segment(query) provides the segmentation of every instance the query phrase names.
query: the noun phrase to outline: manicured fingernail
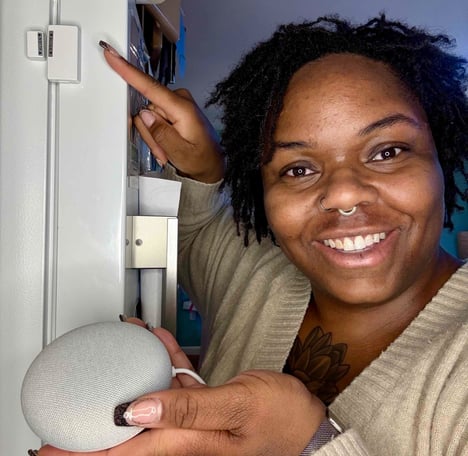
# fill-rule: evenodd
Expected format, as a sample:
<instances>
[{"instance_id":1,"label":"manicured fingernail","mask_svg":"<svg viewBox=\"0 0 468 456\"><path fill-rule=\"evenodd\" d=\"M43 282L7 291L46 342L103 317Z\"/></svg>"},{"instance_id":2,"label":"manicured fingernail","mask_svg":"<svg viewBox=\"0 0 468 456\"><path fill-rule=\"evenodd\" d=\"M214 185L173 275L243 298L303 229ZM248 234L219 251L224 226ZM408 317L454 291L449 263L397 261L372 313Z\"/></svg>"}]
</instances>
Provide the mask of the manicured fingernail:
<instances>
[{"instance_id":1,"label":"manicured fingernail","mask_svg":"<svg viewBox=\"0 0 468 456\"><path fill-rule=\"evenodd\" d=\"M30 449L28 451L28 455L31 456L39 456L39 454L38 450L34 450Z\"/></svg>"},{"instance_id":2,"label":"manicured fingernail","mask_svg":"<svg viewBox=\"0 0 468 456\"><path fill-rule=\"evenodd\" d=\"M127 322L128 318L125 314L120 314L119 317L120 321L123 322Z\"/></svg>"},{"instance_id":3,"label":"manicured fingernail","mask_svg":"<svg viewBox=\"0 0 468 456\"><path fill-rule=\"evenodd\" d=\"M131 402L127 402L119 405L115 408L114 413L114 421L115 425L120 426L130 426L124 418L124 415L128 407L130 406Z\"/></svg>"},{"instance_id":4,"label":"manicured fingernail","mask_svg":"<svg viewBox=\"0 0 468 456\"><path fill-rule=\"evenodd\" d=\"M151 333L154 329L154 326L150 325L152 324L148 322L146 324L146 329L150 331Z\"/></svg>"},{"instance_id":5,"label":"manicured fingernail","mask_svg":"<svg viewBox=\"0 0 468 456\"><path fill-rule=\"evenodd\" d=\"M99 45L104 49L108 51L113 55L117 57L121 57L121 56L111 45L106 42L102 40L100 42L99 40Z\"/></svg>"},{"instance_id":6,"label":"manicured fingernail","mask_svg":"<svg viewBox=\"0 0 468 456\"><path fill-rule=\"evenodd\" d=\"M150 110L146 109L142 109L139 113L139 115L146 127L151 127L154 123L156 119L155 114Z\"/></svg>"},{"instance_id":7,"label":"manicured fingernail","mask_svg":"<svg viewBox=\"0 0 468 456\"><path fill-rule=\"evenodd\" d=\"M165 165L162 161L157 158L156 157L156 162L157 162L160 168L164 169Z\"/></svg>"},{"instance_id":8,"label":"manicured fingernail","mask_svg":"<svg viewBox=\"0 0 468 456\"><path fill-rule=\"evenodd\" d=\"M145 426L160 420L162 412L162 403L156 399L144 399L133 403L122 404L116 407L114 414L114 423L118 426L128 426L130 425Z\"/></svg>"}]
</instances>

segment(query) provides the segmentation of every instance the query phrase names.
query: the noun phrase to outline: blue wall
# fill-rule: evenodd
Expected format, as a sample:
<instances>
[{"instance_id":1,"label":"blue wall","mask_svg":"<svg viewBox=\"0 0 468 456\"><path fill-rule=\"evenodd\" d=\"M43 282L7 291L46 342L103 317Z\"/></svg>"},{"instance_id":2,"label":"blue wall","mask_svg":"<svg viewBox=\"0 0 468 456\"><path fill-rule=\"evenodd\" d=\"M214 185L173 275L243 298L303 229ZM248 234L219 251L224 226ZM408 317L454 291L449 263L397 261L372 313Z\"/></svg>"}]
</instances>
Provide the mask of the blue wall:
<instances>
[{"instance_id":1,"label":"blue wall","mask_svg":"<svg viewBox=\"0 0 468 456\"><path fill-rule=\"evenodd\" d=\"M454 228L451 233L448 229L444 229L441 239L441 244L443 248L453 255L457 256L457 246L456 242L457 232L462 231L468 231L468 203L463 203L460 201L457 202L464 207L464 210L460 212L456 211L452 216L452 220L454 224ZM467 188L467 182L464 182L464 176L458 175L456 180L458 185L462 188Z\"/></svg>"}]
</instances>

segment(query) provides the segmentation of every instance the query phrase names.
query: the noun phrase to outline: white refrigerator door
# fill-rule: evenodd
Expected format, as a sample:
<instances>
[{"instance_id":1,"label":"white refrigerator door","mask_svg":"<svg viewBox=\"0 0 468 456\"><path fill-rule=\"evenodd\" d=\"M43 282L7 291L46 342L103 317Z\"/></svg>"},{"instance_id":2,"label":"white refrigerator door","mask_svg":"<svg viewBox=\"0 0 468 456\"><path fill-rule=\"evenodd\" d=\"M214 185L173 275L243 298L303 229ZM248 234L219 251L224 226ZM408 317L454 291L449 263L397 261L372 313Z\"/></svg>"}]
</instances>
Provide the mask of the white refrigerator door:
<instances>
[{"instance_id":1,"label":"white refrigerator door","mask_svg":"<svg viewBox=\"0 0 468 456\"><path fill-rule=\"evenodd\" d=\"M22 378L32 358L42 346L44 264L45 220L44 212L47 141L47 87L44 64L28 61L25 56L25 35L26 25L43 27L49 20L49 0L39 0L32 2L25 0L3 0L0 4L0 199L0 357L1 364L0 383L0 401L5 405L0 408L0 454L11 455L26 454L27 446L38 447L39 441L27 427L23 419L19 401Z\"/></svg>"},{"instance_id":2,"label":"white refrigerator door","mask_svg":"<svg viewBox=\"0 0 468 456\"><path fill-rule=\"evenodd\" d=\"M97 42L103 38L126 55L128 34L128 0L0 0L0 336L0 454L14 456L26 454L28 448L39 448L40 442L29 429L22 415L20 400L21 383L27 368L44 344L72 328L95 321L117 320L119 312L131 313L137 298L137 271L125 271L125 216L136 212L136 188L128 188L127 170L128 91L125 83L108 68ZM80 31L81 59L81 80L75 84L48 83L46 60L28 60L26 53L26 31L31 30L47 30L47 25L54 24L76 25Z\"/></svg>"},{"instance_id":3,"label":"white refrigerator door","mask_svg":"<svg viewBox=\"0 0 468 456\"><path fill-rule=\"evenodd\" d=\"M81 32L81 80L79 84L59 84L58 102L57 131L58 152L57 157L57 255L56 312L50 316L55 320L57 335L88 322L112 319L117 320L118 314L124 312L125 272L124 259L127 180L127 139L128 123L127 102L127 85L107 66L98 43L101 38L111 43L125 55L127 47L128 9L127 0L60 0L60 23L77 25Z\"/></svg>"}]
</instances>

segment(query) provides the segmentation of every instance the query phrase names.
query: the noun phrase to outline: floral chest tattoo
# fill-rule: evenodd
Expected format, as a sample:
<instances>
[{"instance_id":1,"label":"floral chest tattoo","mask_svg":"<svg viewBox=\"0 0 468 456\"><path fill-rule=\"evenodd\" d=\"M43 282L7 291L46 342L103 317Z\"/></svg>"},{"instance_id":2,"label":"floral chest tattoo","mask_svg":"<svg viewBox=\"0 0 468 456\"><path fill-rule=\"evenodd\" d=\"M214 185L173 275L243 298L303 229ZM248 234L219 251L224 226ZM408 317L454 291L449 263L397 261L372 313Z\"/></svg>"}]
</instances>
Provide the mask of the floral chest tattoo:
<instances>
[{"instance_id":1,"label":"floral chest tattoo","mask_svg":"<svg viewBox=\"0 0 468 456\"><path fill-rule=\"evenodd\" d=\"M350 365L344 363L345 356L347 351L347 345L343 343L332 344L332 333L324 333L321 327L317 326L311 331L303 341L297 336L290 353L283 371L294 376L303 382L310 392L314 394L318 397L326 404L330 404L339 393L338 383L349 371Z\"/></svg>"}]
</instances>

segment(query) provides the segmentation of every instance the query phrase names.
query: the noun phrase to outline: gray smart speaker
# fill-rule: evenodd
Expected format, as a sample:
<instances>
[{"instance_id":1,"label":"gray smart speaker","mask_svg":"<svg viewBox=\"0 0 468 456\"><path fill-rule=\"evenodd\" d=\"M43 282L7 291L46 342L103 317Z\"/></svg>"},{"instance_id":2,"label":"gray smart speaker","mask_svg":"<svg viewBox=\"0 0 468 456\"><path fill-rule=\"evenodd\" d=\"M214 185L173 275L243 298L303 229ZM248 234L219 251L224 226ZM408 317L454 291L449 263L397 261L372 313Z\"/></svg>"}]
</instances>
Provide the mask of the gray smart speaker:
<instances>
[{"instance_id":1,"label":"gray smart speaker","mask_svg":"<svg viewBox=\"0 0 468 456\"><path fill-rule=\"evenodd\" d=\"M165 347L159 339L146 329L129 323L105 322L84 326L73 330L56 339L42 350L32 363L25 376L22 387L21 400L24 415L33 432L45 442L62 450L82 452L98 451L115 446L133 437L143 430L138 427L119 427L114 424L114 410L117 405L131 401L144 394L170 388L172 373L171 361Z\"/></svg>"}]
</instances>

